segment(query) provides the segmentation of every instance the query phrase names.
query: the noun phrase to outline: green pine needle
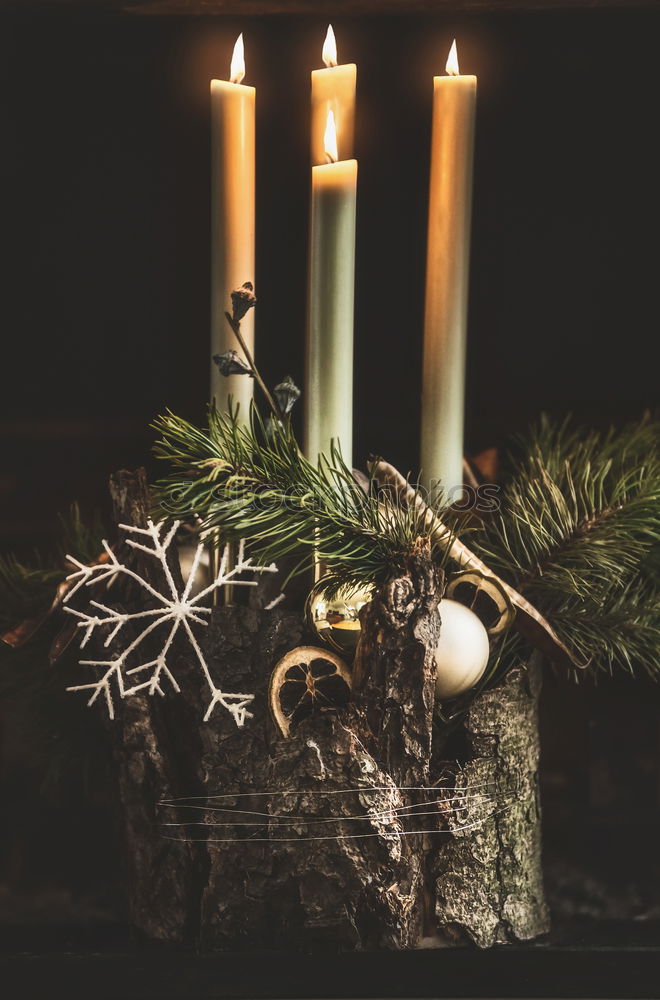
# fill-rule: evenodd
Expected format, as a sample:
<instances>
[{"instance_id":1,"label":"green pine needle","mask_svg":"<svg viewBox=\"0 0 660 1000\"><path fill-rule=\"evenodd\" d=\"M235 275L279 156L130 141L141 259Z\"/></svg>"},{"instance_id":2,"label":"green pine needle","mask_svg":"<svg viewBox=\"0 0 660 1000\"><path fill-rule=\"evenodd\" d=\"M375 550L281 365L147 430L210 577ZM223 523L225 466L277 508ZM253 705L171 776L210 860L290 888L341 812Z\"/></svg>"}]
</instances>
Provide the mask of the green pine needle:
<instances>
[{"instance_id":1,"label":"green pine needle","mask_svg":"<svg viewBox=\"0 0 660 1000\"><path fill-rule=\"evenodd\" d=\"M610 672L617 666L631 672L641 669L660 677L660 421L647 420L604 434L571 430L567 423L557 426L544 416L526 437L518 439L509 462L510 476L505 483L501 508L471 542L488 565L524 594L551 622L562 639L582 657L591 658L595 668Z\"/></svg>"},{"instance_id":2,"label":"green pine needle","mask_svg":"<svg viewBox=\"0 0 660 1000\"><path fill-rule=\"evenodd\" d=\"M84 563L91 562L102 550L103 527L99 514L94 514L87 523L83 520L78 504L73 503L67 515L59 515L60 533L53 551L48 555L35 552L31 560L25 562L12 554L0 555L0 629L7 629L17 622L47 608L52 600L57 586L71 571L65 567L65 556L70 553Z\"/></svg>"},{"instance_id":3,"label":"green pine needle","mask_svg":"<svg viewBox=\"0 0 660 1000\"><path fill-rule=\"evenodd\" d=\"M321 589L328 597L345 588L379 584L401 569L418 536L426 534L420 513L400 507L385 493L377 493L373 483L366 493L353 477L336 447L315 466L302 456L289 423L263 422L254 406L249 426L240 425L235 411L221 413L212 406L207 429L201 429L169 412L158 418L154 426L162 436L155 446L156 456L169 462L173 472L158 484L158 501L166 514L188 519L199 518L203 529L217 528L224 539L246 538L252 555L262 563L293 561L294 567L289 577L311 568L316 560L326 567ZM443 565L448 547L435 553L435 558Z\"/></svg>"}]
</instances>

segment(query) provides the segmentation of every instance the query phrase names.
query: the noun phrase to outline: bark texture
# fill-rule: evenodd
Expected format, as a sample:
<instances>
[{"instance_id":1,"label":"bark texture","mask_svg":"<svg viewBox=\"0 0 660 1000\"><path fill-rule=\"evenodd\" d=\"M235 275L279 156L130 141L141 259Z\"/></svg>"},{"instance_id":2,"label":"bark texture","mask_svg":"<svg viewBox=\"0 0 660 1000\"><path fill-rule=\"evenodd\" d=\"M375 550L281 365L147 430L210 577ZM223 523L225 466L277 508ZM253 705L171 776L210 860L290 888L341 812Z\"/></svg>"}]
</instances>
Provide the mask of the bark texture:
<instances>
[{"instance_id":1,"label":"bark texture","mask_svg":"<svg viewBox=\"0 0 660 1000\"><path fill-rule=\"evenodd\" d=\"M192 895L198 860L190 846L174 843L163 838L160 826L159 802L176 794L179 776L187 764L190 751L199 744L198 733L192 729L175 754L167 725L168 713L165 706L146 696L137 696L123 702L116 723L110 723L116 762L127 898L131 923L141 934L150 939L184 943L194 931L196 918ZM130 524L145 528L149 506L149 496L144 469L133 473L119 472L111 478L110 489L117 525ZM158 587L161 583L154 571L154 562L125 546L121 527L118 532L119 558L130 561ZM132 637L125 631L101 655L112 655L114 645L125 645ZM136 597L127 587L118 594L127 609ZM180 577L178 565L173 571ZM101 632L97 643L105 638Z\"/></svg>"},{"instance_id":2,"label":"bark texture","mask_svg":"<svg viewBox=\"0 0 660 1000\"><path fill-rule=\"evenodd\" d=\"M526 668L512 670L501 685L482 694L473 702L464 724L470 755L456 774L455 785L461 788L447 820L451 836L438 852L433 863L438 926L454 936L467 937L481 947L533 939L549 930L549 918L544 896L541 862L541 822L538 781L539 751L538 726L538 701L541 683L541 664L535 656Z\"/></svg>"},{"instance_id":3,"label":"bark texture","mask_svg":"<svg viewBox=\"0 0 660 1000\"><path fill-rule=\"evenodd\" d=\"M268 714L267 695L270 673L281 656L297 645L319 641L307 634L301 616L281 609L262 610L252 594L251 606L218 607L198 638L213 673L222 678L224 689L254 692L253 717L241 728L222 710L203 723L207 697L185 642L174 650L182 695L170 698L130 698L113 727L130 915L137 932L151 939L200 945L205 949L310 948L344 950L413 948L436 932L485 947L495 943L530 939L547 928L540 867L540 822L537 791L538 737L536 722L539 667L512 672L503 685L477 698L465 720L460 761L451 767L438 761L438 725L434 723L435 647L441 628L438 605L442 582L431 561L428 545L420 541L399 578L391 580L363 611L362 632L355 660L352 702L343 712L305 719L288 740L280 738ZM119 473L111 485L118 523L144 524L149 501L143 474ZM115 596L128 607L136 596L128 591Z\"/></svg>"}]
</instances>

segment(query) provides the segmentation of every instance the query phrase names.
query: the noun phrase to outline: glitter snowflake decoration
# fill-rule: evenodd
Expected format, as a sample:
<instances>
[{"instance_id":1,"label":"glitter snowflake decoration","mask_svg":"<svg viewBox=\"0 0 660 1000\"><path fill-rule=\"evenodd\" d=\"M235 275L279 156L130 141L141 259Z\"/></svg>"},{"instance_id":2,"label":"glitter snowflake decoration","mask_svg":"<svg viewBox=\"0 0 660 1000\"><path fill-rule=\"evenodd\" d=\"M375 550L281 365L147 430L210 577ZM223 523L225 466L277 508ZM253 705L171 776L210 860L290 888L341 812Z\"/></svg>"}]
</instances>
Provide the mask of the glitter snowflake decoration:
<instances>
[{"instance_id":1,"label":"glitter snowflake decoration","mask_svg":"<svg viewBox=\"0 0 660 1000\"><path fill-rule=\"evenodd\" d=\"M112 626L104 642L106 649L127 623L135 623L142 630L116 657L105 660L80 660L81 665L103 670L102 677L89 683L68 687L68 691L92 691L87 706L93 705L100 695L104 696L110 718L114 720L113 685L122 699L139 693L164 695L162 684L166 681L178 694L181 689L168 665L167 658L177 634L183 630L193 650L212 697L203 721L207 721L218 704L231 714L239 728L252 714L246 709L255 695L239 693L225 693L215 683L192 628L192 623L206 627L212 608L203 603L211 594L229 583L233 586L257 586L257 580L238 579L246 570L254 573L275 572L276 566L254 566L246 556L244 542L240 541L235 564L230 567L229 546L225 547L216 576L212 583L193 597L192 593L205 545L198 544L184 590L179 594L168 561L168 550L181 522L174 522L163 538L164 524L147 521L147 528L119 525L128 535L141 536L147 544L132 538L125 539L127 545L151 557L159 563L165 581L164 594L136 572L119 562L107 541L102 541L109 560L101 565L84 565L71 556L67 557L78 569L67 578L76 582L64 601L68 601L82 587L106 581L109 587L119 575L132 579L145 593L159 602L155 609L129 613L121 612L93 599L89 604L98 614L65 607L69 613L79 618L78 627L85 632L80 647L85 647L98 628ZM164 644L156 658L127 669L127 660L157 628L167 625L168 629Z\"/></svg>"}]
</instances>

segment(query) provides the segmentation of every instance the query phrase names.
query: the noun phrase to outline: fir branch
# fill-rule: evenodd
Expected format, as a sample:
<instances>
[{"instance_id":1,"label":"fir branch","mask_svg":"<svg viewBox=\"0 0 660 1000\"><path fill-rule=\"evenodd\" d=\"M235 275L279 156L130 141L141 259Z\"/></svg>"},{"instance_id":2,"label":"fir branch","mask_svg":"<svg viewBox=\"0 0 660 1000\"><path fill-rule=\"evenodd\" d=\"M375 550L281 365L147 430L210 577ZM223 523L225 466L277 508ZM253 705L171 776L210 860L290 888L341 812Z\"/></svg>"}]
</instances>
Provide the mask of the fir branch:
<instances>
[{"instance_id":1,"label":"fir branch","mask_svg":"<svg viewBox=\"0 0 660 1000\"><path fill-rule=\"evenodd\" d=\"M315 466L302 456L288 422L265 424L253 406L249 427L239 424L236 411L223 412L210 408L208 428L202 430L170 412L158 418L154 426L162 436L155 446L156 456L169 462L173 472L158 484L158 501L167 515L201 519L203 530L219 528L224 538L247 538L252 555L264 563L294 560L295 564L289 578L319 561L328 569L321 586L328 596L346 587L378 584L402 569L406 556L419 536L428 534L423 517L418 511L401 507L386 494L378 494L374 486L367 493L357 483L336 447ZM436 547L435 557L441 565L447 557L448 544Z\"/></svg>"},{"instance_id":2,"label":"fir branch","mask_svg":"<svg viewBox=\"0 0 660 1000\"><path fill-rule=\"evenodd\" d=\"M652 576L660 537L660 422L648 420L603 435L572 430L567 423L557 426L544 417L525 439L518 439L509 463L511 473L503 493L501 509L472 542L486 561L539 608L552 622L561 638L580 654L593 657L595 665L609 672L617 665L631 671L635 663L652 674L660 675L660 646L658 630L658 605L660 598L660 576Z\"/></svg>"},{"instance_id":3,"label":"fir branch","mask_svg":"<svg viewBox=\"0 0 660 1000\"><path fill-rule=\"evenodd\" d=\"M12 554L0 554L0 630L5 630L20 620L31 616L48 607L58 584L64 580L70 571L65 562L65 553L71 553L82 562L87 563L97 557L102 549L101 541L104 533L101 517L96 512L87 522L83 519L78 504L73 502L67 515L59 515L60 533L51 554L34 553L31 560L25 561Z\"/></svg>"},{"instance_id":4,"label":"fir branch","mask_svg":"<svg viewBox=\"0 0 660 1000\"><path fill-rule=\"evenodd\" d=\"M52 565L36 555L31 563L24 563L11 553L6 555L0 555L0 631L7 629L19 619L28 617L49 603L57 586L66 576L66 570Z\"/></svg>"}]
</instances>

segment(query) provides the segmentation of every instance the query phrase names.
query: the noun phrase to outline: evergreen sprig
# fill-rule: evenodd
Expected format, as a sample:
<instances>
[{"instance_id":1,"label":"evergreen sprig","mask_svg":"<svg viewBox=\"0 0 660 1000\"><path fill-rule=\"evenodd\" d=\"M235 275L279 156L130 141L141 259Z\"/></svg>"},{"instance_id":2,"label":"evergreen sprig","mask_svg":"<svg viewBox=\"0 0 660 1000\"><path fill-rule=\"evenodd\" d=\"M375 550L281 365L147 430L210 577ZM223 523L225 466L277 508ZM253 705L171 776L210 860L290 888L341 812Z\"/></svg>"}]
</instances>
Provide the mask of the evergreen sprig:
<instances>
[{"instance_id":1,"label":"evergreen sprig","mask_svg":"<svg viewBox=\"0 0 660 1000\"><path fill-rule=\"evenodd\" d=\"M470 542L493 569L520 591L549 619L562 639L597 668L610 671L616 666L646 669L652 676L660 675L660 575L657 571L660 536L660 422L648 419L605 434L571 429L567 422L558 426L543 417L525 438L518 439L508 460L509 476L505 482L500 510Z\"/></svg>"},{"instance_id":2,"label":"evergreen sprig","mask_svg":"<svg viewBox=\"0 0 660 1000\"><path fill-rule=\"evenodd\" d=\"M161 436L155 447L156 456L169 462L173 472L158 484L158 503L167 514L189 519L199 518L203 529L219 529L223 539L245 538L254 557L265 563L294 563L288 578L311 567L318 560L325 568L321 588L329 597L343 588L381 583L391 574L400 571L418 536L426 534L421 513L401 507L385 494L377 494L373 482L366 490L356 481L336 448L315 465L302 456L288 420L263 422L256 408L252 407L249 425L240 424L236 409L223 414L211 406L204 430L169 412L157 419L154 426ZM446 560L448 546L434 554L440 565Z\"/></svg>"},{"instance_id":3,"label":"evergreen sprig","mask_svg":"<svg viewBox=\"0 0 660 1000\"><path fill-rule=\"evenodd\" d=\"M35 552L30 560L20 559L13 554L0 554L0 629L7 629L18 621L47 608L53 598L55 589L71 570L66 567L65 555L70 553L84 563L91 562L102 550L103 525L100 516L96 513L87 521L83 519L78 503L73 503L66 515L59 515L59 535L51 553Z\"/></svg>"},{"instance_id":4,"label":"evergreen sprig","mask_svg":"<svg viewBox=\"0 0 660 1000\"><path fill-rule=\"evenodd\" d=\"M110 759L102 733L85 712L81 712L66 692L67 678L74 682L78 648L74 643L53 670L49 662L49 651L53 638L62 626L62 618L57 614L46 618L26 643L15 649L0 641L0 697L20 720L24 746L29 748L31 764L41 776L42 790L57 786L61 793L64 781L71 789L77 782L84 786L86 794L95 796L104 783L97 778ZM95 514L85 521L77 504L73 504L67 514L59 516L60 528L58 538L49 552L35 552L31 559L20 559L13 555L0 555L0 631L4 632L26 619L39 616L50 608L58 584L70 573L64 557L70 553L82 562L91 562L102 550L101 543L105 533L100 516Z\"/></svg>"}]
</instances>

